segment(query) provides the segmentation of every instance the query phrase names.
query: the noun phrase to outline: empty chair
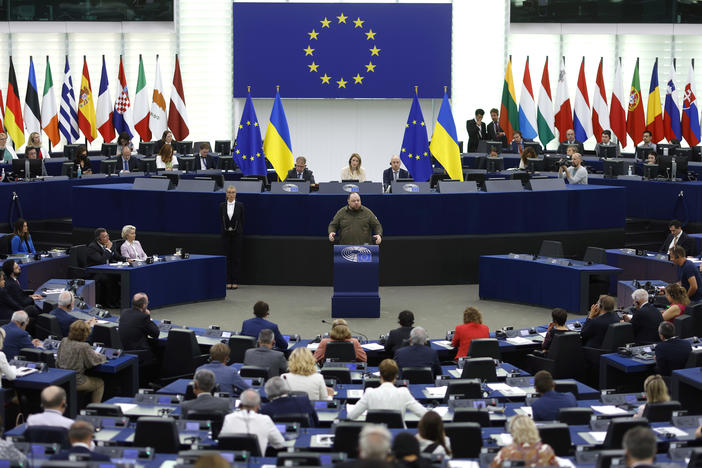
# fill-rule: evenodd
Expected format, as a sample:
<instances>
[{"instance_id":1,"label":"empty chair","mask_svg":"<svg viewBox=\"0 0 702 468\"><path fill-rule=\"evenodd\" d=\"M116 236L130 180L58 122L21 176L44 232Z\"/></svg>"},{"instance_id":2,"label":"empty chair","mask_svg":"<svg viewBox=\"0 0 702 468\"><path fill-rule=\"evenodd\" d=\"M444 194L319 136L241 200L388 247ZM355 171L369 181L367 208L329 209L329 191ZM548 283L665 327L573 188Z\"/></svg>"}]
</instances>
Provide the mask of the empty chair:
<instances>
[{"instance_id":1,"label":"empty chair","mask_svg":"<svg viewBox=\"0 0 702 468\"><path fill-rule=\"evenodd\" d=\"M540 247L539 251L538 256L543 257L550 257L563 258L564 254L562 242L558 241L547 240L543 240Z\"/></svg>"},{"instance_id":2,"label":"empty chair","mask_svg":"<svg viewBox=\"0 0 702 468\"><path fill-rule=\"evenodd\" d=\"M262 456L260 447L257 436L254 434L231 434L229 433L218 438L218 450L244 450L249 452L251 456L257 457Z\"/></svg>"},{"instance_id":3,"label":"empty chair","mask_svg":"<svg viewBox=\"0 0 702 468\"><path fill-rule=\"evenodd\" d=\"M114 323L107 323L105 324L96 324L93 326L92 337L93 342L103 343L103 345L110 348L121 349L122 345L120 339L118 325Z\"/></svg>"},{"instance_id":4,"label":"empty chair","mask_svg":"<svg viewBox=\"0 0 702 468\"><path fill-rule=\"evenodd\" d=\"M480 358L470 358L465 360L462 371L461 376L462 379L471 379L476 378L488 382L497 382L496 367L493 359L488 357L482 357Z\"/></svg>"},{"instance_id":5,"label":"empty chair","mask_svg":"<svg viewBox=\"0 0 702 468\"><path fill-rule=\"evenodd\" d=\"M558 418L559 422L565 423L569 425L588 425L593 414L593 410L590 408L572 407L574 408L562 408L559 410L559 414Z\"/></svg>"},{"instance_id":6,"label":"empty chair","mask_svg":"<svg viewBox=\"0 0 702 468\"><path fill-rule=\"evenodd\" d=\"M578 394L578 390L577 383L574 381L555 380L554 383L555 386L554 391L561 393L570 393L577 398Z\"/></svg>"},{"instance_id":7,"label":"empty chair","mask_svg":"<svg viewBox=\"0 0 702 468\"><path fill-rule=\"evenodd\" d=\"M366 422L384 424L389 428L403 428L405 427L402 413L398 410L368 410L366 416Z\"/></svg>"},{"instance_id":8,"label":"empty chair","mask_svg":"<svg viewBox=\"0 0 702 468\"><path fill-rule=\"evenodd\" d=\"M334 429L334 439L332 449L333 452L343 452L347 454L349 458L358 458L358 442L360 433L366 422L339 422Z\"/></svg>"},{"instance_id":9,"label":"empty chair","mask_svg":"<svg viewBox=\"0 0 702 468\"><path fill-rule=\"evenodd\" d=\"M179 443L178 430L176 420L172 418L152 417L141 417L137 420L134 438L134 445L138 447L152 447L156 452L169 453L177 453L179 449Z\"/></svg>"},{"instance_id":10,"label":"empty chair","mask_svg":"<svg viewBox=\"0 0 702 468\"><path fill-rule=\"evenodd\" d=\"M691 304L686 307L685 313L693 317L693 336L702 336L702 302L694 305Z\"/></svg>"},{"instance_id":11,"label":"empty chair","mask_svg":"<svg viewBox=\"0 0 702 468\"><path fill-rule=\"evenodd\" d=\"M99 416L112 417L123 417L123 412L121 407L117 405L113 404L99 403L91 403L87 405L86 409L88 413Z\"/></svg>"},{"instance_id":12,"label":"empty chair","mask_svg":"<svg viewBox=\"0 0 702 468\"><path fill-rule=\"evenodd\" d=\"M468 353L468 356L472 358L487 357L497 359L501 359L501 354L498 340L493 338L476 338L471 341Z\"/></svg>"},{"instance_id":13,"label":"empty chair","mask_svg":"<svg viewBox=\"0 0 702 468\"><path fill-rule=\"evenodd\" d=\"M582 261L589 262L596 264L607 264L606 251L605 249L597 247L587 247Z\"/></svg>"},{"instance_id":14,"label":"empty chair","mask_svg":"<svg viewBox=\"0 0 702 468\"><path fill-rule=\"evenodd\" d=\"M87 264L87 246L83 244L72 246L69 251L69 259L68 274L70 278L87 278L87 272L86 268Z\"/></svg>"},{"instance_id":15,"label":"empty chair","mask_svg":"<svg viewBox=\"0 0 702 468\"><path fill-rule=\"evenodd\" d=\"M622 449L622 440L625 433L634 426L642 426L649 427L648 420L644 418L622 417L620 418L613 418L610 423L607 431L603 445L603 448L608 449Z\"/></svg>"},{"instance_id":16,"label":"empty chair","mask_svg":"<svg viewBox=\"0 0 702 468\"><path fill-rule=\"evenodd\" d=\"M324 356L325 360L331 360L349 362L357 360L353 343L348 341L328 341L326 345L325 355Z\"/></svg>"},{"instance_id":17,"label":"empty chair","mask_svg":"<svg viewBox=\"0 0 702 468\"><path fill-rule=\"evenodd\" d=\"M410 384L433 384L435 381L432 371L430 367L406 367L401 370L402 379L408 380Z\"/></svg>"},{"instance_id":18,"label":"empty chair","mask_svg":"<svg viewBox=\"0 0 702 468\"><path fill-rule=\"evenodd\" d=\"M481 427L490 427L489 411L483 409L466 407L468 408L455 408L452 422L474 422L480 424Z\"/></svg>"},{"instance_id":19,"label":"empty chair","mask_svg":"<svg viewBox=\"0 0 702 468\"><path fill-rule=\"evenodd\" d=\"M580 334L576 332L567 332L554 335L552 343L549 349L548 357L538 356L531 354L527 355L527 366L530 372L533 374L540 370L548 370L554 378L573 378L577 379L582 373L584 366L583 352L581 344Z\"/></svg>"},{"instance_id":20,"label":"empty chair","mask_svg":"<svg viewBox=\"0 0 702 468\"><path fill-rule=\"evenodd\" d=\"M694 336L693 317L687 314L683 314L678 316L674 319L675 331L676 336L680 338L688 338Z\"/></svg>"},{"instance_id":21,"label":"empty chair","mask_svg":"<svg viewBox=\"0 0 702 468\"><path fill-rule=\"evenodd\" d=\"M669 422L673 416L673 412L681 409L681 404L677 401L672 400L670 401L651 403L647 403L644 408L643 415L649 422Z\"/></svg>"},{"instance_id":22,"label":"empty chair","mask_svg":"<svg viewBox=\"0 0 702 468\"><path fill-rule=\"evenodd\" d=\"M241 377L254 377L263 378L264 380L268 379L269 372L268 368L259 366L246 365L241 367L239 373Z\"/></svg>"},{"instance_id":23,"label":"empty chair","mask_svg":"<svg viewBox=\"0 0 702 468\"><path fill-rule=\"evenodd\" d=\"M471 399L482 398L482 389L480 380L476 379L453 379L449 381L446 393L446 400L455 399Z\"/></svg>"},{"instance_id":24,"label":"empty chair","mask_svg":"<svg viewBox=\"0 0 702 468\"><path fill-rule=\"evenodd\" d=\"M35 318L35 330L34 337L38 339L43 340L50 336L55 336L59 338L63 337L60 325L57 318L53 315L49 314L41 314Z\"/></svg>"},{"instance_id":25,"label":"empty chair","mask_svg":"<svg viewBox=\"0 0 702 468\"><path fill-rule=\"evenodd\" d=\"M23 433L24 440L31 443L37 443L58 444L67 449L70 445L68 439L68 432L66 428L51 426L43 426L39 425L37 426L28 426Z\"/></svg>"},{"instance_id":26,"label":"empty chair","mask_svg":"<svg viewBox=\"0 0 702 468\"><path fill-rule=\"evenodd\" d=\"M685 366L687 368L702 367L702 349L693 349L690 354L687 362Z\"/></svg>"},{"instance_id":27,"label":"empty chair","mask_svg":"<svg viewBox=\"0 0 702 468\"><path fill-rule=\"evenodd\" d=\"M351 384L351 377L350 370L344 367L323 367L321 372L325 379L331 379L335 380L337 384Z\"/></svg>"},{"instance_id":28,"label":"empty chair","mask_svg":"<svg viewBox=\"0 0 702 468\"><path fill-rule=\"evenodd\" d=\"M562 423L551 423L538 425L537 425L542 442L551 446L557 456L565 457L571 455L572 445L569 428L568 424Z\"/></svg>"},{"instance_id":29,"label":"empty chair","mask_svg":"<svg viewBox=\"0 0 702 468\"><path fill-rule=\"evenodd\" d=\"M616 351L618 348L635 342L634 338L633 327L632 323L621 322L610 324L603 340L602 345L602 350L609 352Z\"/></svg>"},{"instance_id":30,"label":"empty chair","mask_svg":"<svg viewBox=\"0 0 702 468\"><path fill-rule=\"evenodd\" d=\"M212 437L213 439L217 439L222 428L225 414L219 413L212 413L204 411L189 410L187 413L187 420L206 421L210 421L211 425Z\"/></svg>"},{"instance_id":31,"label":"empty chair","mask_svg":"<svg viewBox=\"0 0 702 468\"><path fill-rule=\"evenodd\" d=\"M229 338L230 356L230 363L243 363L246 350L256 347L256 338L242 335L234 335Z\"/></svg>"},{"instance_id":32,"label":"empty chair","mask_svg":"<svg viewBox=\"0 0 702 468\"><path fill-rule=\"evenodd\" d=\"M311 426L309 414L305 413L284 413L286 414L273 415L272 420L277 423L297 423L300 427L304 427L306 428ZM304 394L305 398L307 395L305 392Z\"/></svg>"},{"instance_id":33,"label":"empty chair","mask_svg":"<svg viewBox=\"0 0 702 468\"><path fill-rule=\"evenodd\" d=\"M475 458L479 457L482 444L481 426L477 423L470 422L460 423L453 422L444 424L445 432L451 442L451 448L454 458Z\"/></svg>"},{"instance_id":34,"label":"empty chair","mask_svg":"<svg viewBox=\"0 0 702 468\"><path fill-rule=\"evenodd\" d=\"M322 465L319 453L309 452L281 452L277 457L276 466L320 466Z\"/></svg>"},{"instance_id":35,"label":"empty chair","mask_svg":"<svg viewBox=\"0 0 702 468\"><path fill-rule=\"evenodd\" d=\"M191 378L196 368L205 363L210 356L207 354L201 354L194 332L191 330L172 328L169 331L161 369L161 375L163 379L172 380L179 378Z\"/></svg>"}]
</instances>

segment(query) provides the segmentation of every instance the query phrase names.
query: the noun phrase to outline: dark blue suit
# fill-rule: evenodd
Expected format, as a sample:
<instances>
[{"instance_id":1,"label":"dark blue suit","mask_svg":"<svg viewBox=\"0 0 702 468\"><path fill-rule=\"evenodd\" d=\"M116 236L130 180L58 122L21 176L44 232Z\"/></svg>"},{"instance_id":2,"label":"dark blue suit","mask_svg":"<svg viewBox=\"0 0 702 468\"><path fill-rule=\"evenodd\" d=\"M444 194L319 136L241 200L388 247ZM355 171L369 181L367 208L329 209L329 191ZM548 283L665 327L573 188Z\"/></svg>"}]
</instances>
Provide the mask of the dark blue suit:
<instances>
[{"instance_id":1,"label":"dark blue suit","mask_svg":"<svg viewBox=\"0 0 702 468\"><path fill-rule=\"evenodd\" d=\"M6 333L4 344L2 350L5 354L8 361L14 359L19 353L20 349L25 348L34 348L30 335L26 331L21 329L14 322L10 322L7 324L2 326Z\"/></svg>"},{"instance_id":2,"label":"dark blue suit","mask_svg":"<svg viewBox=\"0 0 702 468\"><path fill-rule=\"evenodd\" d=\"M684 368L692 349L691 344L689 341L677 337L673 337L657 344L655 349L656 367L656 371L663 376L670 376L673 370Z\"/></svg>"},{"instance_id":3,"label":"dark blue suit","mask_svg":"<svg viewBox=\"0 0 702 468\"><path fill-rule=\"evenodd\" d=\"M443 374L437 352L429 347L421 345L411 345L400 348L395 352L394 359L400 369L407 367L430 367L435 376Z\"/></svg>"},{"instance_id":4,"label":"dark blue suit","mask_svg":"<svg viewBox=\"0 0 702 468\"><path fill-rule=\"evenodd\" d=\"M277 415L292 414L308 414L310 419L310 423L313 427L318 425L318 418L315 410L307 395L296 395L277 398L261 407L260 412L262 414L266 414L272 418Z\"/></svg>"},{"instance_id":5,"label":"dark blue suit","mask_svg":"<svg viewBox=\"0 0 702 468\"><path fill-rule=\"evenodd\" d=\"M383 185L387 186L392 184L393 178L393 172L392 168L389 168L383 171ZM410 176L408 171L404 169L400 168L398 172L398 178L409 178Z\"/></svg>"},{"instance_id":6,"label":"dark blue suit","mask_svg":"<svg viewBox=\"0 0 702 468\"><path fill-rule=\"evenodd\" d=\"M10 295L4 288L0 288L0 320L9 320L14 312L23 309Z\"/></svg>"},{"instance_id":7,"label":"dark blue suit","mask_svg":"<svg viewBox=\"0 0 702 468\"><path fill-rule=\"evenodd\" d=\"M583 346L595 348L601 348L605 335L610 324L619 322L619 318L617 314L613 312L609 312L600 315L592 319L588 318L583 325L580 334L583 342Z\"/></svg>"},{"instance_id":8,"label":"dark blue suit","mask_svg":"<svg viewBox=\"0 0 702 468\"><path fill-rule=\"evenodd\" d=\"M50 460L68 460L70 454L84 454L90 456L89 460L96 461L110 461L110 457L105 454L93 452L86 448L81 446L73 446L68 450L62 450L51 457Z\"/></svg>"},{"instance_id":9,"label":"dark blue suit","mask_svg":"<svg viewBox=\"0 0 702 468\"><path fill-rule=\"evenodd\" d=\"M72 323L78 319L71 315L71 314L60 308L56 308L49 313L56 317L58 321L62 331L63 337L68 337L70 327Z\"/></svg>"},{"instance_id":10,"label":"dark blue suit","mask_svg":"<svg viewBox=\"0 0 702 468\"><path fill-rule=\"evenodd\" d=\"M632 324L635 338L637 344L646 344L657 343L660 339L658 333L658 327L663 320L661 312L652 304L646 303L639 309L634 311L633 315L630 322Z\"/></svg>"},{"instance_id":11,"label":"dark blue suit","mask_svg":"<svg viewBox=\"0 0 702 468\"><path fill-rule=\"evenodd\" d=\"M558 420L558 413L561 408L577 407L576 399L571 392L564 393L560 393L552 390L545 393L531 404L533 415L533 419L536 421L551 421Z\"/></svg>"},{"instance_id":12,"label":"dark blue suit","mask_svg":"<svg viewBox=\"0 0 702 468\"><path fill-rule=\"evenodd\" d=\"M278 326L278 325L263 318L255 317L247 320L242 323L241 335L249 336L257 338L261 330L265 329L269 329L273 331L275 340L275 347L281 350L287 350L287 342L280 332Z\"/></svg>"},{"instance_id":13,"label":"dark blue suit","mask_svg":"<svg viewBox=\"0 0 702 468\"><path fill-rule=\"evenodd\" d=\"M249 386L241 377L235 368L227 366L220 362L211 362L198 367L196 372L202 369L210 370L214 373L216 384L219 385L220 391L228 393L233 396L238 396L245 390L249 388Z\"/></svg>"}]
</instances>

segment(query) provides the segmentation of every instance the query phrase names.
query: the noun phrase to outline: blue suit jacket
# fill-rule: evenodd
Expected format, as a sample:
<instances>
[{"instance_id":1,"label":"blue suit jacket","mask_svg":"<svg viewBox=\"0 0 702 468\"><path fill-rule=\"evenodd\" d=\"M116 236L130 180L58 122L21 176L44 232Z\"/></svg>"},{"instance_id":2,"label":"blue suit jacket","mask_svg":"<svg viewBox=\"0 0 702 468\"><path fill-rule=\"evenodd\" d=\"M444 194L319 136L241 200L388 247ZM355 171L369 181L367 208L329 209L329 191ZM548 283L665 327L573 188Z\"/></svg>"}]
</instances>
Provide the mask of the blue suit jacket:
<instances>
[{"instance_id":1,"label":"blue suit jacket","mask_svg":"<svg viewBox=\"0 0 702 468\"><path fill-rule=\"evenodd\" d=\"M388 168L383 171L383 184L386 186L391 184L393 180L393 173L392 168ZM405 169L400 168L398 172L398 178L410 178L409 172Z\"/></svg>"},{"instance_id":2,"label":"blue suit jacket","mask_svg":"<svg viewBox=\"0 0 702 468\"><path fill-rule=\"evenodd\" d=\"M564 393L560 393L552 390L544 394L539 398L531 403L534 421L551 421L558 420L558 413L561 408L577 407L576 399L571 392Z\"/></svg>"},{"instance_id":3,"label":"blue suit jacket","mask_svg":"<svg viewBox=\"0 0 702 468\"><path fill-rule=\"evenodd\" d=\"M275 340L275 348L282 350L287 350L287 341L282 335L279 330L278 325L263 318L253 317L253 318L246 320L242 323L241 335L249 336L257 338L261 330L265 329L269 329L273 331Z\"/></svg>"},{"instance_id":4,"label":"blue suit jacket","mask_svg":"<svg viewBox=\"0 0 702 468\"><path fill-rule=\"evenodd\" d=\"M440 363L437 352L429 347L420 345L411 345L400 348L395 352L394 359L400 369L407 367L431 367L435 377L442 374Z\"/></svg>"},{"instance_id":5,"label":"blue suit jacket","mask_svg":"<svg viewBox=\"0 0 702 468\"><path fill-rule=\"evenodd\" d=\"M235 368L227 366L220 362L210 362L197 368L196 372L202 369L211 370L215 375L215 380L221 391L226 392L233 396L238 396L245 390L249 388L249 386L239 374Z\"/></svg>"},{"instance_id":6,"label":"blue suit jacket","mask_svg":"<svg viewBox=\"0 0 702 468\"><path fill-rule=\"evenodd\" d=\"M318 419L317 414L312 404L307 395L296 395L294 396L280 397L262 406L260 410L260 414L266 414L272 418L276 415L279 415L295 413L308 414L310 419L310 423L313 427L318 425Z\"/></svg>"},{"instance_id":7,"label":"blue suit jacket","mask_svg":"<svg viewBox=\"0 0 702 468\"><path fill-rule=\"evenodd\" d=\"M36 253L36 251L32 240L31 235L29 235L27 243L21 241L21 240L16 234L11 241L11 248L13 254L19 254ZM29 249L27 248L27 244L29 245Z\"/></svg>"},{"instance_id":8,"label":"blue suit jacket","mask_svg":"<svg viewBox=\"0 0 702 468\"><path fill-rule=\"evenodd\" d=\"M20 349L25 348L34 348L30 335L25 331L20 328L13 322L9 322L8 324L2 326L6 333L4 344L2 350L5 354L8 361L14 359L15 356L19 354Z\"/></svg>"},{"instance_id":9,"label":"blue suit jacket","mask_svg":"<svg viewBox=\"0 0 702 468\"><path fill-rule=\"evenodd\" d=\"M663 376L670 376L673 370L684 368L692 349L690 341L674 337L657 344L655 350L656 366L657 372Z\"/></svg>"},{"instance_id":10,"label":"blue suit jacket","mask_svg":"<svg viewBox=\"0 0 702 468\"><path fill-rule=\"evenodd\" d=\"M78 319L62 309L56 308L49 313L56 317L58 321L62 331L63 337L68 337L70 325Z\"/></svg>"},{"instance_id":11,"label":"blue suit jacket","mask_svg":"<svg viewBox=\"0 0 702 468\"><path fill-rule=\"evenodd\" d=\"M84 447L80 446L73 446L68 450L62 450L51 457L50 460L68 460L70 454L89 454L92 461L110 461L110 457L108 455L91 451Z\"/></svg>"}]
</instances>

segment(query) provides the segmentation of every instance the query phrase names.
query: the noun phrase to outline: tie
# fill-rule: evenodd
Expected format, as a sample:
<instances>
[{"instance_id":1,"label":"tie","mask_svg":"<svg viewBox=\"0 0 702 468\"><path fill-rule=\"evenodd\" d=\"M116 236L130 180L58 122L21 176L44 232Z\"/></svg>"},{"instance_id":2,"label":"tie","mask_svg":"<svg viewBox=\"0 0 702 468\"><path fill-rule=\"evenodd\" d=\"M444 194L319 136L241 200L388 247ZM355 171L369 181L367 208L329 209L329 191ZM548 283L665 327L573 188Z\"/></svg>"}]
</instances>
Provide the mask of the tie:
<instances>
[{"instance_id":1,"label":"tie","mask_svg":"<svg viewBox=\"0 0 702 468\"><path fill-rule=\"evenodd\" d=\"M302 179L303 177L303 173L298 173L298 179Z\"/></svg>"},{"instance_id":2,"label":"tie","mask_svg":"<svg viewBox=\"0 0 702 468\"><path fill-rule=\"evenodd\" d=\"M519 148L519 149L520 154L523 150L523 146L521 142L520 142L518 146Z\"/></svg>"},{"instance_id":3,"label":"tie","mask_svg":"<svg viewBox=\"0 0 702 468\"><path fill-rule=\"evenodd\" d=\"M128 171L128 164L127 160L124 160L123 158L123 162L124 168L122 168L126 171Z\"/></svg>"},{"instance_id":4,"label":"tie","mask_svg":"<svg viewBox=\"0 0 702 468\"><path fill-rule=\"evenodd\" d=\"M397 181L397 177L398 173L394 171L393 174L393 180L396 181Z\"/></svg>"}]
</instances>

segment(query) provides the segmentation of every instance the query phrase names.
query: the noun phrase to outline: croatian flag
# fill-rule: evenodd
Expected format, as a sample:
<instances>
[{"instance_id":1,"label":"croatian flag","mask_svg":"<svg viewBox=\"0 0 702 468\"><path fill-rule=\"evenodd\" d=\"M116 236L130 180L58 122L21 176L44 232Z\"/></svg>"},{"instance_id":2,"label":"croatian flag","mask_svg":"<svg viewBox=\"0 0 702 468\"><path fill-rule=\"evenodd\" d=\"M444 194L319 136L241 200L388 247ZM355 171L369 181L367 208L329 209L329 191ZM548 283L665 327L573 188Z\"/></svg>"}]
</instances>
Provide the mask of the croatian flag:
<instances>
[{"instance_id":1,"label":"croatian flag","mask_svg":"<svg viewBox=\"0 0 702 468\"><path fill-rule=\"evenodd\" d=\"M115 130L119 133L128 132L130 141L134 135L131 129L130 100L129 100L127 84L122 61L122 57L120 55L120 62L118 78L120 87L119 94L115 102L113 117L113 119Z\"/></svg>"}]
</instances>

